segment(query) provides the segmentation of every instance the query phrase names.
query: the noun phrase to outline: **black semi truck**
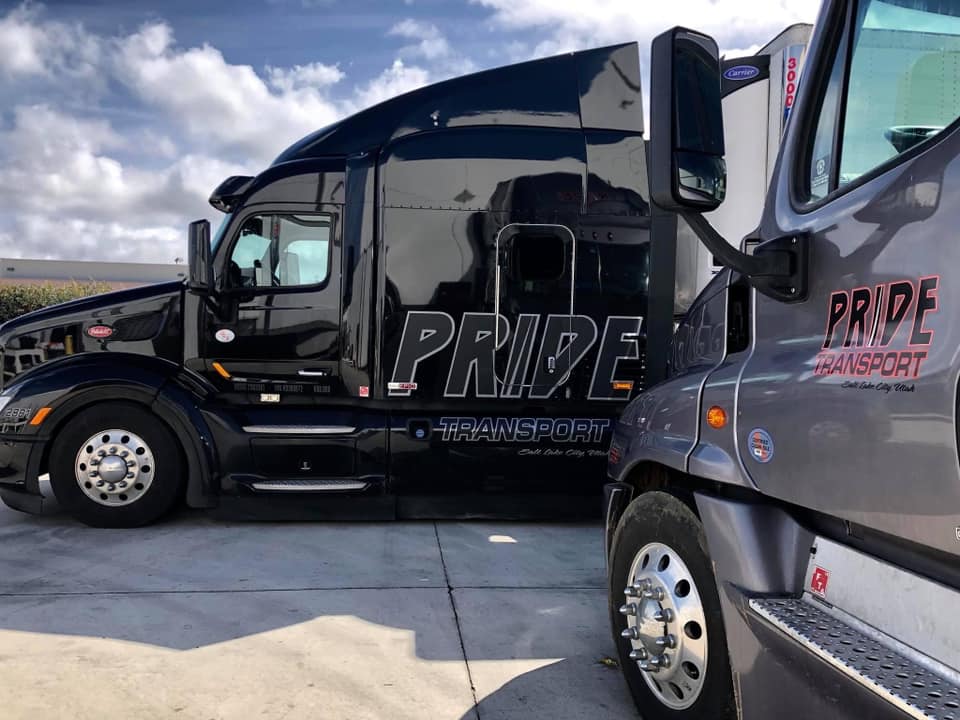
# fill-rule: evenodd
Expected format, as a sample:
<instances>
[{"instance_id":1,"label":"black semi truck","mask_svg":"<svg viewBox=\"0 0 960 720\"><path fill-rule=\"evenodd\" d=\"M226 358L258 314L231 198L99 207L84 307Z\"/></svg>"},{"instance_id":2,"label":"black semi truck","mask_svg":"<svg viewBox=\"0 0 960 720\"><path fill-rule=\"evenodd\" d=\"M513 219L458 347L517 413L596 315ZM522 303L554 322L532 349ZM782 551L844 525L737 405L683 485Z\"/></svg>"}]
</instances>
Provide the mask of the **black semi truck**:
<instances>
[{"instance_id":1,"label":"black semi truck","mask_svg":"<svg viewBox=\"0 0 960 720\"><path fill-rule=\"evenodd\" d=\"M668 242L658 257L650 244L651 216L636 43L514 65L444 82L388 101L301 139L256 177L229 177L209 199L225 216L213 238L205 221L191 225L189 281L132 289L64 304L21 317L0 327L5 386L0 397L0 498L16 509L39 512L44 504L38 478L46 472L59 503L89 525L124 526L151 523L179 501L243 514L269 508L272 515L328 512L336 516L563 515L597 510L607 449L617 412L666 366L666 347L672 330L675 248ZM19 374L26 357L43 361Z\"/></svg>"},{"instance_id":2,"label":"black semi truck","mask_svg":"<svg viewBox=\"0 0 960 720\"><path fill-rule=\"evenodd\" d=\"M804 76L779 153L759 225L735 251L700 213L718 207L725 193L722 70L712 38L679 27L653 41L651 195L654 203L682 214L725 267L699 296L675 334L668 379L632 400L616 425L608 463L607 544L611 621L624 675L645 719L894 718L960 719L960 494L957 426L960 328L951 315L958 304L949 268L960 267L958 232L960 177L960 4L954 0L825 0L810 44Z\"/></svg>"}]
</instances>

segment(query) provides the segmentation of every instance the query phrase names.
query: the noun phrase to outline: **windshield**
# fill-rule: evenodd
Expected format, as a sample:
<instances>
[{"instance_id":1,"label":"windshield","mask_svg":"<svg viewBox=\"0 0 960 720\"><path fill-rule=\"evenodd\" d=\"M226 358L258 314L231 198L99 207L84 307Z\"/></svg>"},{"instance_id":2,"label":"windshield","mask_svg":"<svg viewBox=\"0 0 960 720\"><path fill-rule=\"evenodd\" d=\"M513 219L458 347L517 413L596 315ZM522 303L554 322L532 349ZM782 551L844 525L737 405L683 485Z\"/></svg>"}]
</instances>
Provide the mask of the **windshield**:
<instances>
[{"instance_id":1,"label":"windshield","mask_svg":"<svg viewBox=\"0 0 960 720\"><path fill-rule=\"evenodd\" d=\"M223 239L224 235L232 217L232 213L226 213L223 218L218 228L211 241L211 257L216 254L218 248Z\"/></svg>"}]
</instances>

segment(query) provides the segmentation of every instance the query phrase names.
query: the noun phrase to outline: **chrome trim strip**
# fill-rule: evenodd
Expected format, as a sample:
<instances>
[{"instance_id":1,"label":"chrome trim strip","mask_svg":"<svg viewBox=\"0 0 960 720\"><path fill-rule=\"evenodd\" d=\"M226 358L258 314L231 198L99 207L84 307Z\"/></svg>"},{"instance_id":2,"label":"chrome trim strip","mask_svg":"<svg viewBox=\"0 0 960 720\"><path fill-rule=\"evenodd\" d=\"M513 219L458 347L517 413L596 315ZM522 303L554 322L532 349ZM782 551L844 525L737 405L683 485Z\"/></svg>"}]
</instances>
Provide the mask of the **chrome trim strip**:
<instances>
[{"instance_id":1,"label":"chrome trim strip","mask_svg":"<svg viewBox=\"0 0 960 720\"><path fill-rule=\"evenodd\" d=\"M244 432L254 434L310 435L348 435L356 432L356 428L351 426L318 426L296 425L252 425L243 427Z\"/></svg>"},{"instance_id":2,"label":"chrome trim strip","mask_svg":"<svg viewBox=\"0 0 960 720\"><path fill-rule=\"evenodd\" d=\"M251 483L251 487L256 490L269 491L295 492L312 491L342 491L365 490L370 484L365 482L350 480L339 480L337 481L265 481Z\"/></svg>"}]
</instances>

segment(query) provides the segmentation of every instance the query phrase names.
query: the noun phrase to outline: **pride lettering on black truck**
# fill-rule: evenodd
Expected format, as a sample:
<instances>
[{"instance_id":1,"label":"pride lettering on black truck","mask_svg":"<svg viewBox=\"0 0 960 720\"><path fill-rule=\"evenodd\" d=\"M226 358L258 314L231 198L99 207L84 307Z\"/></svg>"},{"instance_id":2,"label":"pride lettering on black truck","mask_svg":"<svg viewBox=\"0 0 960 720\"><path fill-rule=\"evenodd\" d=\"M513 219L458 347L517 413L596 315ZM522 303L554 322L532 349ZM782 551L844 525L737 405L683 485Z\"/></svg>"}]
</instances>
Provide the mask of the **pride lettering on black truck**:
<instances>
[{"instance_id":1,"label":"pride lettering on black truck","mask_svg":"<svg viewBox=\"0 0 960 720\"><path fill-rule=\"evenodd\" d=\"M645 387L649 359L654 371L664 370L674 307L674 247L666 242L659 261L652 250L637 45L629 44L538 61L461 78L403 95L308 136L287 149L257 177L228 177L209 199L225 218L210 242L205 224L192 225L189 282L155 285L82 300L22 317L0 329L5 358L0 431L0 498L23 511L43 508L37 478L48 471L57 497L76 517L95 525L136 525L154 520L184 497L191 506L405 516L594 512L603 479L603 456L617 410ZM27 355L39 365L23 374L16 359Z\"/></svg>"}]
</instances>

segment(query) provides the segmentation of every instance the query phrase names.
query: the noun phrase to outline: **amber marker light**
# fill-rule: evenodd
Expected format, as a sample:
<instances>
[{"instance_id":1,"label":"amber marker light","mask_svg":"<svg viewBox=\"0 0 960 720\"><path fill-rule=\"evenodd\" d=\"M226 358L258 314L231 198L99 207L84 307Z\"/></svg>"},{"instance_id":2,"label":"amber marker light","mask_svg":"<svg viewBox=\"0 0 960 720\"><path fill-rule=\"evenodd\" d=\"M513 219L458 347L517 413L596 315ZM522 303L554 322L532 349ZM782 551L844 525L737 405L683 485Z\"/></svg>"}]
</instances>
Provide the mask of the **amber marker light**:
<instances>
[{"instance_id":1,"label":"amber marker light","mask_svg":"<svg viewBox=\"0 0 960 720\"><path fill-rule=\"evenodd\" d=\"M46 418L50 413L53 409L50 407L41 407L37 412L31 420L30 423L31 426L39 426Z\"/></svg>"},{"instance_id":2,"label":"amber marker light","mask_svg":"<svg viewBox=\"0 0 960 720\"><path fill-rule=\"evenodd\" d=\"M230 373L218 362L213 362L212 365L213 369L222 377L226 379L230 379L231 377Z\"/></svg>"},{"instance_id":3,"label":"amber marker light","mask_svg":"<svg viewBox=\"0 0 960 720\"><path fill-rule=\"evenodd\" d=\"M618 391L632 391L634 385L633 381L613 381L612 386L613 390Z\"/></svg>"},{"instance_id":4,"label":"amber marker light","mask_svg":"<svg viewBox=\"0 0 960 720\"><path fill-rule=\"evenodd\" d=\"M720 406L713 406L708 409L706 418L707 422L713 429L722 429L727 423L727 414Z\"/></svg>"}]
</instances>

